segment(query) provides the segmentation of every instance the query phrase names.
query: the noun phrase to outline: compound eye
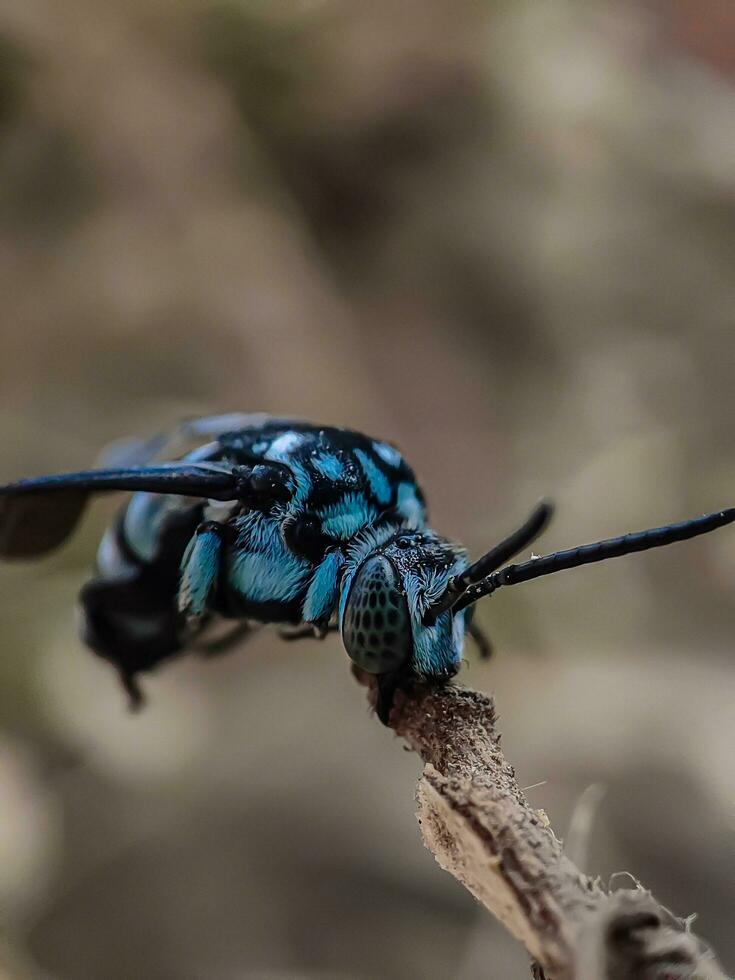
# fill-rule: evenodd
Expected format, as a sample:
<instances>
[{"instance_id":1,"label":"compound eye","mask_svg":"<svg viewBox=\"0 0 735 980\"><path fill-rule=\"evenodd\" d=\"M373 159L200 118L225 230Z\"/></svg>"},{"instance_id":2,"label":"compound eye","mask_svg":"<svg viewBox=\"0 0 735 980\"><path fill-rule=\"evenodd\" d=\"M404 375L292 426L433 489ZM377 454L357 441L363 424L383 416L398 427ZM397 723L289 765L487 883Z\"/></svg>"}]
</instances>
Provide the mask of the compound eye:
<instances>
[{"instance_id":1,"label":"compound eye","mask_svg":"<svg viewBox=\"0 0 735 980\"><path fill-rule=\"evenodd\" d=\"M330 544L329 539L322 533L321 524L314 516L306 515L286 522L283 526L283 537L286 545L293 554L314 562L320 562Z\"/></svg>"},{"instance_id":2,"label":"compound eye","mask_svg":"<svg viewBox=\"0 0 735 980\"><path fill-rule=\"evenodd\" d=\"M398 669L410 656L412 649L412 636L409 611L405 598L400 591L398 574L389 560L383 556L376 556L367 560L358 572L349 593L342 622L342 639L350 659L365 671L378 674Z\"/></svg>"}]
</instances>

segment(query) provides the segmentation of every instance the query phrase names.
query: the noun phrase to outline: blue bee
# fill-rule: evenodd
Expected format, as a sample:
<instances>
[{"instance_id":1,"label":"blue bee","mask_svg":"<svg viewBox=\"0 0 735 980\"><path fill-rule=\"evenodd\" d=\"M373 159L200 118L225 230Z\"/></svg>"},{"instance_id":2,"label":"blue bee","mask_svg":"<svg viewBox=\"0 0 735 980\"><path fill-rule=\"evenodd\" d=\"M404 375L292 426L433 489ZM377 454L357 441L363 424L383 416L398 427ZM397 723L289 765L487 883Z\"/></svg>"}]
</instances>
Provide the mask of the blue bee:
<instances>
[{"instance_id":1,"label":"blue bee","mask_svg":"<svg viewBox=\"0 0 735 980\"><path fill-rule=\"evenodd\" d=\"M286 638L339 631L348 655L358 669L376 678L376 713L388 725L395 692L420 683L444 683L459 670L466 633L475 639L483 656L490 655L490 643L472 620L475 602L500 588L578 566L686 540L735 521L735 507L690 520L573 548L516 564L507 564L546 528L553 510L542 502L523 525L472 564L462 547L426 527L425 501L412 472L396 448L352 431L266 417L237 415L194 420L172 435L116 452L114 468L25 481L0 488L0 557L32 556L49 550L70 535L91 492L129 489L135 493L98 549L98 575L81 590L87 644L116 665L134 702L141 699L135 676L195 642L212 623L234 621L236 628L209 649L225 648L252 623L274 622L296 627ZM173 452L186 438L205 443L176 463L153 463L159 455Z\"/></svg>"},{"instance_id":2,"label":"blue bee","mask_svg":"<svg viewBox=\"0 0 735 980\"><path fill-rule=\"evenodd\" d=\"M190 420L168 435L115 448L99 470L26 480L0 488L0 557L33 557L63 543L77 524L91 493L115 490L134 491L115 524L106 532L97 554L97 574L80 592L84 640L93 650L115 664L134 703L142 697L135 677L185 648L205 641L213 627L235 623L235 628L206 646L209 651L227 648L254 623L277 623L300 628L288 636L325 635L333 621L349 544L361 531L384 523L416 530L426 523L425 501L414 474L396 447L354 431L265 416L237 414ZM199 445L176 462L156 462L162 457L177 454L191 441Z\"/></svg>"},{"instance_id":3,"label":"blue bee","mask_svg":"<svg viewBox=\"0 0 735 980\"><path fill-rule=\"evenodd\" d=\"M410 689L414 684L444 682L456 673L461 663L465 633L471 634L486 657L492 652L488 641L471 620L475 602L500 588L579 566L682 541L735 522L735 507L681 523L633 533L536 558L517 564L506 564L542 532L552 516L551 505L543 501L519 528L472 565L462 547L426 528L413 530L388 525L365 530L348 546L339 606L339 626L344 647L358 669L375 677L377 714L388 725L396 689Z\"/></svg>"}]
</instances>

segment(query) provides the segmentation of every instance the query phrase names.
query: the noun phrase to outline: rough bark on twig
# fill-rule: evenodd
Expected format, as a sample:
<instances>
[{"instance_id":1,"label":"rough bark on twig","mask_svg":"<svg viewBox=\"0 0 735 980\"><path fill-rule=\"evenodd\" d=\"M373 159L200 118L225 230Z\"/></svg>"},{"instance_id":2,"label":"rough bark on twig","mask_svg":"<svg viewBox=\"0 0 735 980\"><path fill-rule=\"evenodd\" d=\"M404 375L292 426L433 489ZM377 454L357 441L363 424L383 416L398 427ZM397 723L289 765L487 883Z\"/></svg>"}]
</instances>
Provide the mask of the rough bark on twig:
<instances>
[{"instance_id":1,"label":"rough bark on twig","mask_svg":"<svg viewBox=\"0 0 735 980\"><path fill-rule=\"evenodd\" d=\"M531 806L516 782L515 773L501 751L493 699L456 685L416 691L411 697L398 695L390 725L425 762L417 790L418 818L424 842L443 868L455 876L525 947L536 964L534 976L555 980L721 980L725 977L711 952L690 930L688 921L677 919L641 887L608 892L599 881L582 873L566 855L544 812Z\"/></svg>"}]
</instances>

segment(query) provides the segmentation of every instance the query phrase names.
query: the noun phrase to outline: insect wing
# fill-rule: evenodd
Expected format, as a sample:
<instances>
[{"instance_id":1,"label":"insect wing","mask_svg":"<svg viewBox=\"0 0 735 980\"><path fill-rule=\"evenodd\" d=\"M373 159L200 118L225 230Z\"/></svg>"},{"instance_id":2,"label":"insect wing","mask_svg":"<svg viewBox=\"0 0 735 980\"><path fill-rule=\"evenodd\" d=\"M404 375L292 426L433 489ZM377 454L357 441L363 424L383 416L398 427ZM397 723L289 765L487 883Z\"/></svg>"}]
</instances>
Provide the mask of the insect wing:
<instances>
[{"instance_id":1,"label":"insect wing","mask_svg":"<svg viewBox=\"0 0 735 980\"><path fill-rule=\"evenodd\" d=\"M145 491L224 500L235 499L237 479L231 467L208 464L168 464L163 466L135 469L110 469L49 476L26 480L0 487L0 558L26 558L44 554L62 543L74 530L92 493L108 491Z\"/></svg>"},{"instance_id":2,"label":"insect wing","mask_svg":"<svg viewBox=\"0 0 735 980\"><path fill-rule=\"evenodd\" d=\"M63 542L75 528L85 507L88 496L88 492L69 489L64 491L28 494L0 494L0 558L28 558L48 552Z\"/></svg>"},{"instance_id":3,"label":"insect wing","mask_svg":"<svg viewBox=\"0 0 735 980\"><path fill-rule=\"evenodd\" d=\"M289 420L275 418L263 413L233 413L184 419L168 431L161 432L149 439L125 438L117 440L105 447L95 462L101 468L143 466L149 466L165 458L176 458L205 443L215 448L221 437L229 433L258 431L267 426L288 426Z\"/></svg>"}]
</instances>

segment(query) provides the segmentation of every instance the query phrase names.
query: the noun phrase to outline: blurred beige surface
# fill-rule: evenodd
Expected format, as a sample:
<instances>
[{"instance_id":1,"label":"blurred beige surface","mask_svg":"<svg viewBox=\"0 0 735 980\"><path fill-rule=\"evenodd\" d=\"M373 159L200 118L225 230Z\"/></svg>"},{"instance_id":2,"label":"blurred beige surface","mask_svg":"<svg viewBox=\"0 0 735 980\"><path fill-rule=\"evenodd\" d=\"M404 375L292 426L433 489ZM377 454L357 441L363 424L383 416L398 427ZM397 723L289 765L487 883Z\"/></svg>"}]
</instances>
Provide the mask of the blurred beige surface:
<instances>
[{"instance_id":1,"label":"blurred beige surface","mask_svg":"<svg viewBox=\"0 0 735 980\"><path fill-rule=\"evenodd\" d=\"M0 370L0 479L88 465L104 443L127 433L150 434L183 414L231 409L264 410L353 425L399 442L422 478L436 526L480 552L511 526L542 493L557 499L558 518L542 544L546 551L734 504L735 27L722 4L467 2L171 2L167 0L0 0L0 286L4 300ZM45 563L0 569L0 929L7 980L242 980L404 978L501 980L528 975L524 957L422 849L411 811L416 762L369 715L337 641L286 646L265 632L228 659L178 662L149 679L149 710L130 718L110 669L83 651L75 635L73 603L115 502L100 502L70 546ZM735 970L734 533L726 531L676 548L557 576L487 600L479 615L499 648L495 662L480 666L470 652L463 680L497 693L506 751L562 835L586 785L606 784L589 845L589 868L603 876L631 870L679 913L699 912L699 930Z\"/></svg>"}]
</instances>

